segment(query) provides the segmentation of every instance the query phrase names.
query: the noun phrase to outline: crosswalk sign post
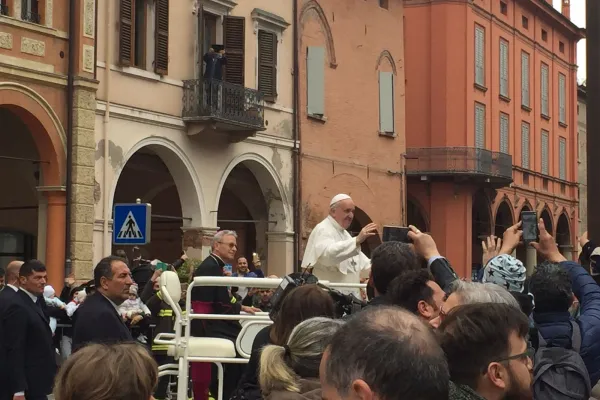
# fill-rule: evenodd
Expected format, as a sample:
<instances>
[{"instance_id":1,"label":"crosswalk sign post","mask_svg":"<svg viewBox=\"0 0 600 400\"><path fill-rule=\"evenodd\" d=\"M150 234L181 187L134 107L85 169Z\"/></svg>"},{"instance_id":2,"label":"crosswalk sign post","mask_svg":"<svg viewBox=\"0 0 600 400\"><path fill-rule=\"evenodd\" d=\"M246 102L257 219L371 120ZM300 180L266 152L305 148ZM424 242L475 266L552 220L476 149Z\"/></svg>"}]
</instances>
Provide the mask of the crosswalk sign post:
<instances>
[{"instance_id":1,"label":"crosswalk sign post","mask_svg":"<svg viewBox=\"0 0 600 400\"><path fill-rule=\"evenodd\" d=\"M137 203L131 203L127 204L115 204L113 212L113 245L144 245L150 243L151 239L151 204Z\"/></svg>"}]
</instances>

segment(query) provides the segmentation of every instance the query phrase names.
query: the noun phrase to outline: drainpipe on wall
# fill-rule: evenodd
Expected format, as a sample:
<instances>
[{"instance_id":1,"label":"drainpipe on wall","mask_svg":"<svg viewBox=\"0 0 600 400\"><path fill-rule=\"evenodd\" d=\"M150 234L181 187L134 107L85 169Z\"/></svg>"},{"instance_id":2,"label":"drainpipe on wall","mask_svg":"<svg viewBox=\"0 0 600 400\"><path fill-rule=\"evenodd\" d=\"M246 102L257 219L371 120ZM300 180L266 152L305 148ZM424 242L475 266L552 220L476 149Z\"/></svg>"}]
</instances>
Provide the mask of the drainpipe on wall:
<instances>
[{"instance_id":1,"label":"drainpipe on wall","mask_svg":"<svg viewBox=\"0 0 600 400\"><path fill-rule=\"evenodd\" d=\"M299 140L300 136L300 123L298 110L299 106L299 35L298 26L299 22L298 15L298 0L293 0L293 13L294 17L293 34L293 73L293 116L294 120L293 127L293 138L294 142L293 155L293 203L294 219L293 223L294 227L294 271L300 271L300 243L301 237L300 216L301 198L300 175L300 144Z\"/></svg>"},{"instance_id":2,"label":"drainpipe on wall","mask_svg":"<svg viewBox=\"0 0 600 400\"><path fill-rule=\"evenodd\" d=\"M105 53L105 97L106 106L103 121L103 186L103 248L103 257L108 255L110 247L109 236L109 227L108 223L110 216L110 209L109 211L110 202L109 193L110 195L108 174L109 166L109 150L108 135L110 116L110 94L111 66L112 60L111 45L111 32L113 28L111 24L111 7L112 1L105 1L106 22Z\"/></svg>"},{"instance_id":3,"label":"drainpipe on wall","mask_svg":"<svg viewBox=\"0 0 600 400\"><path fill-rule=\"evenodd\" d=\"M66 156L66 208L65 213L66 217L65 236L65 278L71 274L71 216L72 176L73 118L74 96L74 79L75 57L75 43L76 11L75 13L76 5L75 0L69 0L69 31L68 54L68 74L67 97L67 130L66 145L67 149Z\"/></svg>"}]
</instances>

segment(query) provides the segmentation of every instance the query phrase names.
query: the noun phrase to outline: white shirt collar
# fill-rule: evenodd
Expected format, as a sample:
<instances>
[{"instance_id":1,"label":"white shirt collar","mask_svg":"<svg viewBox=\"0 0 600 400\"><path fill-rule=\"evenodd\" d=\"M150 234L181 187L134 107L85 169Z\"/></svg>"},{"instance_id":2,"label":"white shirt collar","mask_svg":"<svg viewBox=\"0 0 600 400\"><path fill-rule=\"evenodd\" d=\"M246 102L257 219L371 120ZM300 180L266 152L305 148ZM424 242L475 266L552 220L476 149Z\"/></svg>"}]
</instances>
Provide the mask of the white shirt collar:
<instances>
[{"instance_id":1,"label":"white shirt collar","mask_svg":"<svg viewBox=\"0 0 600 400\"><path fill-rule=\"evenodd\" d=\"M99 293L107 299L115 309L117 312L118 313L120 314L119 307L110 299L106 296L100 292L97 293Z\"/></svg>"},{"instance_id":2,"label":"white shirt collar","mask_svg":"<svg viewBox=\"0 0 600 400\"><path fill-rule=\"evenodd\" d=\"M36 296L26 290L22 288L19 289L21 290L27 294L35 304L36 302L37 304L38 296Z\"/></svg>"},{"instance_id":3,"label":"white shirt collar","mask_svg":"<svg viewBox=\"0 0 600 400\"><path fill-rule=\"evenodd\" d=\"M6 284L6 286L11 288L16 292L18 292L19 288L11 284Z\"/></svg>"}]
</instances>

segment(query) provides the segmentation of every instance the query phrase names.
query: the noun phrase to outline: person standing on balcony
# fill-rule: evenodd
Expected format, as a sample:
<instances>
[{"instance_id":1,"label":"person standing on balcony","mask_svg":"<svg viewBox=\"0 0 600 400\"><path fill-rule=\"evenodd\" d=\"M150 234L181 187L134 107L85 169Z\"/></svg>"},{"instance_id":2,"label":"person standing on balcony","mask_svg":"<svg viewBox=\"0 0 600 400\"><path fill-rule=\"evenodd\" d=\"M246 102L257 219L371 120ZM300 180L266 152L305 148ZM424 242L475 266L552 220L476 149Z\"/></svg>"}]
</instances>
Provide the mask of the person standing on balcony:
<instances>
[{"instance_id":1,"label":"person standing on balcony","mask_svg":"<svg viewBox=\"0 0 600 400\"><path fill-rule=\"evenodd\" d=\"M213 45L209 50L203 57L203 60L205 64L204 77L205 80L213 80L211 79L222 80L223 78L223 66L227 64L227 60L223 46L219 45Z\"/></svg>"},{"instance_id":2,"label":"person standing on balcony","mask_svg":"<svg viewBox=\"0 0 600 400\"><path fill-rule=\"evenodd\" d=\"M354 218L355 206L350 196L346 194L338 194L331 199L329 215L312 230L308 240L302 263L302 268L313 268L314 274L320 279L338 283L354 283L359 284L361 275L366 277L371 267L370 261L361 250L361 246L368 238L378 234L376 224L370 223L363 228L357 237L352 237L347 230L350 226ZM344 292L355 294L360 299L360 289L351 289Z\"/></svg>"}]
</instances>

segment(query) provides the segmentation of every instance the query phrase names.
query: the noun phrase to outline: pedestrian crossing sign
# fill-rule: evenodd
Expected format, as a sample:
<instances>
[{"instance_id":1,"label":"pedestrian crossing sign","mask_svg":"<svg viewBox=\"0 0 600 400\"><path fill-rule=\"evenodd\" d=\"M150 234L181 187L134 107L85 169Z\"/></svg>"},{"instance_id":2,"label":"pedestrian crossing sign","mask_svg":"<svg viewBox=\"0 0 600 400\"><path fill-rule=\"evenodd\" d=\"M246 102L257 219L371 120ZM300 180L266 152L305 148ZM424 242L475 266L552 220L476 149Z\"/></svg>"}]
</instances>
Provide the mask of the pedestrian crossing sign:
<instances>
[{"instance_id":1,"label":"pedestrian crossing sign","mask_svg":"<svg viewBox=\"0 0 600 400\"><path fill-rule=\"evenodd\" d=\"M151 235L151 204L115 204L113 215L113 244L118 245L142 245L150 243Z\"/></svg>"}]
</instances>

